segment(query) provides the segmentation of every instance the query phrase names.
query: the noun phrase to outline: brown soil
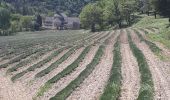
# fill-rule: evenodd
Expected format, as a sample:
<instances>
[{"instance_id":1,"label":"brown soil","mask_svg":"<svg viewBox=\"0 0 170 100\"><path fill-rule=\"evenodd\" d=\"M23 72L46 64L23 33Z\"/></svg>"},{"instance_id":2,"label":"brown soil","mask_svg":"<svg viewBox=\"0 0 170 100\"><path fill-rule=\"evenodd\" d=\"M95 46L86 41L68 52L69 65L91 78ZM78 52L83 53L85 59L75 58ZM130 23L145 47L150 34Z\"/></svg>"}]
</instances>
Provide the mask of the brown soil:
<instances>
[{"instance_id":1,"label":"brown soil","mask_svg":"<svg viewBox=\"0 0 170 100\"><path fill-rule=\"evenodd\" d=\"M154 82L155 94L155 100L169 100L170 96L170 72L169 74L170 70L170 65L167 64L159 60L144 42L139 43L134 41L138 48L142 51L146 58L149 65L152 76ZM133 31L132 32L131 36L134 38L138 37L137 36Z\"/></svg>"},{"instance_id":2,"label":"brown soil","mask_svg":"<svg viewBox=\"0 0 170 100\"><path fill-rule=\"evenodd\" d=\"M28 73L24 75L20 80L19 78L19 81L25 84L29 82L34 79L35 75L41 71L45 69L51 65L53 63L63 56L68 50L64 50L64 51L59 54L59 55L55 57L49 62L43 65L41 68L35 69L35 71L28 72Z\"/></svg>"},{"instance_id":3,"label":"brown soil","mask_svg":"<svg viewBox=\"0 0 170 100\"><path fill-rule=\"evenodd\" d=\"M4 76L4 73L1 72L0 77L0 100L32 100L32 99L25 90L26 90L24 86L20 83L13 83L11 82L9 77Z\"/></svg>"},{"instance_id":4,"label":"brown soil","mask_svg":"<svg viewBox=\"0 0 170 100\"><path fill-rule=\"evenodd\" d=\"M45 93L45 95L38 100L47 100L51 97L53 96L60 91L65 87L73 80L82 72L91 61L92 60L94 56L96 51L98 50L99 46L94 46L96 47L92 47L90 51L87 55L83 61L83 62L80 63L79 67L74 70L76 71L74 71L69 75L68 75L65 77L61 79L56 83L55 83L49 91Z\"/></svg>"},{"instance_id":5,"label":"brown soil","mask_svg":"<svg viewBox=\"0 0 170 100\"><path fill-rule=\"evenodd\" d=\"M128 41L127 33L125 31L121 36L121 48L122 64L122 69L121 67L122 75L122 79L123 77L122 83L121 92L120 96L121 95L119 99L122 100L136 100L138 96L140 87L140 76L138 64L135 57L134 57L132 52L129 46Z\"/></svg>"},{"instance_id":6,"label":"brown soil","mask_svg":"<svg viewBox=\"0 0 170 100\"><path fill-rule=\"evenodd\" d=\"M83 50L85 48L81 48L79 49L73 54L65 61L61 63L58 67L48 74L41 78L35 79L33 80L31 84L27 84L27 86L29 90L31 95L34 97L35 95L38 91L41 86L43 86L43 84L56 75L63 70L69 65L76 59L77 59L80 54Z\"/></svg>"},{"instance_id":7,"label":"brown soil","mask_svg":"<svg viewBox=\"0 0 170 100\"><path fill-rule=\"evenodd\" d=\"M109 44L107 46L105 50L104 55L102 58L101 62L96 67L93 72L89 75L89 77L85 79L83 83L74 91L73 92L67 99L68 100L94 100L99 99L99 98L102 93L102 91L103 91L109 77L110 71L112 66L113 60L113 55L112 50L113 52L113 46L117 37L120 34L116 34L113 39L112 37L111 40Z\"/></svg>"}]
</instances>

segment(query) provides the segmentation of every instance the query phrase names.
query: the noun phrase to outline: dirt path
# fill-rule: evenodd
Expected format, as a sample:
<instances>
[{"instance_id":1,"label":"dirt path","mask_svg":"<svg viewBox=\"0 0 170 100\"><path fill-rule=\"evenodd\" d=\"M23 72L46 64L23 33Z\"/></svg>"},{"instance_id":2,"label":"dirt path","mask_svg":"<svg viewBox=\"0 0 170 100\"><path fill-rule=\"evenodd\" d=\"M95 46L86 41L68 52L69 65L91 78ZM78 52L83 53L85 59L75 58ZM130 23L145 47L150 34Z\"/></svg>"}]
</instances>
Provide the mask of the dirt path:
<instances>
[{"instance_id":1,"label":"dirt path","mask_svg":"<svg viewBox=\"0 0 170 100\"><path fill-rule=\"evenodd\" d=\"M146 58L150 68L154 83L155 93L155 100L169 100L170 96L170 72L169 74L170 70L170 65L166 65L165 63L160 61L153 53L145 43L141 42L142 43L136 42L135 43L139 49L143 52ZM132 35L132 41L133 39L133 38L137 38L137 35L132 31L131 37Z\"/></svg>"},{"instance_id":2,"label":"dirt path","mask_svg":"<svg viewBox=\"0 0 170 100\"><path fill-rule=\"evenodd\" d=\"M47 92L45 94L43 97L39 98L39 100L47 100L51 97L53 96L67 86L70 82L76 78L77 78L77 77L86 67L92 60L99 47L100 46L94 46L96 47L92 47L90 51L87 55L83 61L83 62L80 63L79 67L76 68L75 71L72 72L72 73L61 79L55 84L53 85L51 89Z\"/></svg>"},{"instance_id":3,"label":"dirt path","mask_svg":"<svg viewBox=\"0 0 170 100\"><path fill-rule=\"evenodd\" d=\"M121 92L120 96L121 95L119 99L122 100L136 100L138 96L140 87L140 74L138 64L129 46L128 41L127 33L125 31L121 36L121 47L122 63L122 69L121 67L122 75L122 79L123 77L122 83L123 83L121 88Z\"/></svg>"},{"instance_id":4,"label":"dirt path","mask_svg":"<svg viewBox=\"0 0 170 100\"><path fill-rule=\"evenodd\" d=\"M109 74L112 66L113 60L113 55L112 50L113 52L113 46L118 35L119 34L115 34L114 38L111 38L111 40L109 44L109 46L108 44L105 50L104 55L102 58L101 62L96 67L93 72L89 75L89 77L85 79L83 83L76 89L73 92L67 99L68 100L94 100L99 99L100 95L101 95L104 88L106 84L109 77Z\"/></svg>"},{"instance_id":5,"label":"dirt path","mask_svg":"<svg viewBox=\"0 0 170 100\"><path fill-rule=\"evenodd\" d=\"M3 73L0 73L0 100L32 100L32 99L25 90L25 88L26 87L22 86L22 84L18 83L12 83L10 80L10 78L4 76Z\"/></svg>"},{"instance_id":6,"label":"dirt path","mask_svg":"<svg viewBox=\"0 0 170 100\"><path fill-rule=\"evenodd\" d=\"M41 78L36 79L32 81L32 83L27 85L28 89L29 87L30 94L34 97L37 92L42 85L50 79L56 75L63 70L69 65L76 59L77 59L79 55L80 55L84 48L81 48L79 49L69 57L68 58L68 59L63 62L55 69L48 74Z\"/></svg>"}]
</instances>

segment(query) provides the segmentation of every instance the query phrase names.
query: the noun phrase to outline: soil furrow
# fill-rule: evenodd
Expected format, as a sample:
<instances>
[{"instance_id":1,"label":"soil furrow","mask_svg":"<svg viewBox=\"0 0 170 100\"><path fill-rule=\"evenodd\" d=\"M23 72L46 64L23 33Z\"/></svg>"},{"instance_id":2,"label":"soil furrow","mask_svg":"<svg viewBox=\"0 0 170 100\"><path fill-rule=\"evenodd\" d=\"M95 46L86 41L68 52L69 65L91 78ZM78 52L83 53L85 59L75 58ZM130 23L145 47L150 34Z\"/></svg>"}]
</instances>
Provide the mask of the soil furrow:
<instances>
[{"instance_id":1,"label":"soil furrow","mask_svg":"<svg viewBox=\"0 0 170 100\"><path fill-rule=\"evenodd\" d=\"M85 58L79 65L80 66L76 68L75 71L72 72L72 73L61 79L56 83L55 83L49 91L45 93L43 97L39 98L41 100L47 100L51 97L53 96L67 86L70 82L76 78L77 78L77 77L86 67L92 60L99 47L100 46L94 46L96 47L92 47L90 51Z\"/></svg>"},{"instance_id":2,"label":"soil furrow","mask_svg":"<svg viewBox=\"0 0 170 100\"><path fill-rule=\"evenodd\" d=\"M51 65L53 63L63 56L67 51L68 53L68 50L65 50L62 52L57 56L52 59L52 60L45 64L40 68L38 68L33 71L31 71L27 73L18 80L25 84L26 83L34 79L35 75L41 71L45 69Z\"/></svg>"},{"instance_id":3,"label":"soil furrow","mask_svg":"<svg viewBox=\"0 0 170 100\"><path fill-rule=\"evenodd\" d=\"M156 99L154 100L169 100L170 96L170 73L167 73L170 71L167 65L166 67L164 63L159 60L144 42L136 42L134 41L137 46L144 54L148 62L150 68L154 83L155 94L154 98ZM131 33L132 38L138 38L134 32L132 31L131 30L132 35Z\"/></svg>"},{"instance_id":4,"label":"soil furrow","mask_svg":"<svg viewBox=\"0 0 170 100\"><path fill-rule=\"evenodd\" d=\"M122 69L121 67L122 75L122 79L123 77L122 84L120 98L120 100L136 100L138 96L140 87L140 75L139 71L138 64L129 46L128 41L127 34L128 33L124 32L121 37L121 48L122 64Z\"/></svg>"},{"instance_id":5,"label":"soil furrow","mask_svg":"<svg viewBox=\"0 0 170 100\"><path fill-rule=\"evenodd\" d=\"M55 69L43 77L39 78L38 78L34 80L33 81L31 85L28 85L29 88L30 86L30 92L32 95L33 97L35 95L40 87L43 86L43 85L46 81L50 79L60 72L73 62L77 57L78 59L79 54L80 55L84 48L81 48L79 49L74 53L66 60L63 62Z\"/></svg>"},{"instance_id":6,"label":"soil furrow","mask_svg":"<svg viewBox=\"0 0 170 100\"><path fill-rule=\"evenodd\" d=\"M46 58L50 55L55 51L57 50L55 48L54 50L47 52L41 56L36 59L37 60L32 61L21 68L17 69L17 71L13 72L12 71L12 75L14 75L21 72L25 70L31 66L34 66L32 65L36 64Z\"/></svg>"},{"instance_id":7,"label":"soil furrow","mask_svg":"<svg viewBox=\"0 0 170 100\"><path fill-rule=\"evenodd\" d=\"M103 56L101 61L100 61L99 65L97 65L93 72L89 75L79 87L74 91L73 92L67 99L68 100L94 100L99 99L100 95L101 95L103 90L104 90L105 84L106 84L109 77L109 74L112 66L113 60L113 53L112 55L113 48L113 44L114 44L116 39L118 35L119 34L115 34L114 38L111 38L111 40L108 45L107 45Z\"/></svg>"}]
</instances>

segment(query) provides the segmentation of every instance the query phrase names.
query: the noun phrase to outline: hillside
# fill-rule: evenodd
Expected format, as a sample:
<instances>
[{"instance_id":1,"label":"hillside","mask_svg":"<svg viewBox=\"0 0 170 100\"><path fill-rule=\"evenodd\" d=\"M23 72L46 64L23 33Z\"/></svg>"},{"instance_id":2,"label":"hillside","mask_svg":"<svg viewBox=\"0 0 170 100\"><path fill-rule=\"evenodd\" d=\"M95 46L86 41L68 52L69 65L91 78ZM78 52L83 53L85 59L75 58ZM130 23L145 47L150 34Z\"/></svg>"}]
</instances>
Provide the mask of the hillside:
<instances>
[{"instance_id":1,"label":"hillside","mask_svg":"<svg viewBox=\"0 0 170 100\"><path fill-rule=\"evenodd\" d=\"M166 18L165 18L161 16L157 16L156 20L154 17L155 16L140 15L138 15L140 19L139 18L139 22L136 23L132 26L135 27L143 27L143 28L145 27L150 28L148 27L152 28L153 27L158 28L159 31L157 33L159 34L155 34L152 32L148 32L151 33L146 36L149 38L153 41L155 41L159 42L163 44L168 48L170 48L170 25L168 20L170 19Z\"/></svg>"},{"instance_id":2,"label":"hillside","mask_svg":"<svg viewBox=\"0 0 170 100\"><path fill-rule=\"evenodd\" d=\"M7 4L11 6L7 6L13 11L11 12L17 13L21 13L23 15L33 15L37 13L42 13L47 14L54 13L58 11L59 12L64 12L71 16L78 16L84 6L89 3L94 1L96 0L5 0L6 3L9 3Z\"/></svg>"}]
</instances>

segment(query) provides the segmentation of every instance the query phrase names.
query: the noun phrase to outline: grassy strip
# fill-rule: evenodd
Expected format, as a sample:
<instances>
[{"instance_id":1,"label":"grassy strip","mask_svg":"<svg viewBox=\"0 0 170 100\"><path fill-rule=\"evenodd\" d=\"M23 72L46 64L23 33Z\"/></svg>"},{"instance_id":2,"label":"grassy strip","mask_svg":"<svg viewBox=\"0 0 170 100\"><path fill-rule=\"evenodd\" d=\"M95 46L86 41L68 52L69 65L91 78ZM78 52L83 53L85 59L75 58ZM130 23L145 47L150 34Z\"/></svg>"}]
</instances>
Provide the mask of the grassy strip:
<instances>
[{"instance_id":1,"label":"grassy strip","mask_svg":"<svg viewBox=\"0 0 170 100\"><path fill-rule=\"evenodd\" d=\"M74 80L66 87L54 96L55 97L50 98L50 100L65 100L76 88L77 87L85 80L85 78L89 76L100 61L103 55L105 47L104 45L101 45L98 50L96 54L95 55L95 56L90 64L87 65L86 69L81 72L78 77Z\"/></svg>"},{"instance_id":2,"label":"grassy strip","mask_svg":"<svg viewBox=\"0 0 170 100\"><path fill-rule=\"evenodd\" d=\"M101 95L100 100L117 100L119 96L121 88L121 78L122 80L121 71L121 63L122 61L120 49L120 43L118 39L114 46L114 52L113 50L114 54L114 59L113 57L114 63L113 61L112 68L110 73L110 77L108 82L106 86L103 94Z\"/></svg>"},{"instance_id":3,"label":"grassy strip","mask_svg":"<svg viewBox=\"0 0 170 100\"><path fill-rule=\"evenodd\" d=\"M142 28L139 29L145 33L145 34L149 34L149 32Z\"/></svg>"},{"instance_id":4,"label":"grassy strip","mask_svg":"<svg viewBox=\"0 0 170 100\"><path fill-rule=\"evenodd\" d=\"M138 63L140 74L141 72L141 79L140 83L141 85L138 98L137 100L153 100L154 96L154 86L151 73L149 67L149 66L144 55L141 50L139 50L135 44L134 44L130 35L130 33L128 33L128 36L129 44L134 56L136 57Z\"/></svg>"},{"instance_id":5,"label":"grassy strip","mask_svg":"<svg viewBox=\"0 0 170 100\"><path fill-rule=\"evenodd\" d=\"M153 32L154 34L155 30L151 27L147 27L149 28L145 28Z\"/></svg>"},{"instance_id":6,"label":"grassy strip","mask_svg":"<svg viewBox=\"0 0 170 100\"><path fill-rule=\"evenodd\" d=\"M108 33L102 37L97 40L97 42L98 42L107 37L108 35L109 37L110 32Z\"/></svg>"},{"instance_id":7,"label":"grassy strip","mask_svg":"<svg viewBox=\"0 0 170 100\"><path fill-rule=\"evenodd\" d=\"M83 46L80 45L78 46L76 46L71 49L58 60L52 64L47 68L43 70L35 75L35 78L39 78L44 76L49 73L53 70L58 67L58 65L62 63L64 61L72 54L78 49Z\"/></svg>"},{"instance_id":8,"label":"grassy strip","mask_svg":"<svg viewBox=\"0 0 170 100\"><path fill-rule=\"evenodd\" d=\"M25 53L18 57L2 65L0 65L0 69L3 68L7 68L9 64L15 63L21 61L21 60L26 58L31 55L41 51L45 49L41 48L33 51L30 51L26 53Z\"/></svg>"},{"instance_id":9,"label":"grassy strip","mask_svg":"<svg viewBox=\"0 0 170 100\"><path fill-rule=\"evenodd\" d=\"M89 51L90 51L91 45L89 46L87 46L75 61L71 64L65 69L61 72L46 82L44 86L42 86L37 94L38 97L43 95L46 91L48 91L49 88L50 88L49 85L50 86L54 83L55 83L61 79L62 78L74 71L79 65L83 60ZM47 87L48 87L49 87L48 89Z\"/></svg>"},{"instance_id":10,"label":"grassy strip","mask_svg":"<svg viewBox=\"0 0 170 100\"><path fill-rule=\"evenodd\" d=\"M29 57L31 58L23 61L22 61L13 67L8 69L7 72L8 73L14 72L18 70L18 69L27 65L33 61L37 60L38 59L47 52L51 51L51 49L47 49L39 52L35 55L31 57Z\"/></svg>"},{"instance_id":11,"label":"grassy strip","mask_svg":"<svg viewBox=\"0 0 170 100\"><path fill-rule=\"evenodd\" d=\"M38 68L41 68L42 66L50 61L57 56L62 52L65 50L70 48L70 46L66 47L64 47L60 49L59 49L50 55L50 56L43 60L34 65L29 67L29 68L24 71L17 74L12 77L11 80L14 81L20 78L27 73L31 71L33 71Z\"/></svg>"},{"instance_id":12,"label":"grassy strip","mask_svg":"<svg viewBox=\"0 0 170 100\"><path fill-rule=\"evenodd\" d=\"M135 32L141 40L142 41L143 41L148 45L152 52L154 52L156 54L160 54L162 50L157 46L156 45L156 44L149 41L145 39L144 38L139 32L140 31L138 31L134 29Z\"/></svg>"}]
</instances>

